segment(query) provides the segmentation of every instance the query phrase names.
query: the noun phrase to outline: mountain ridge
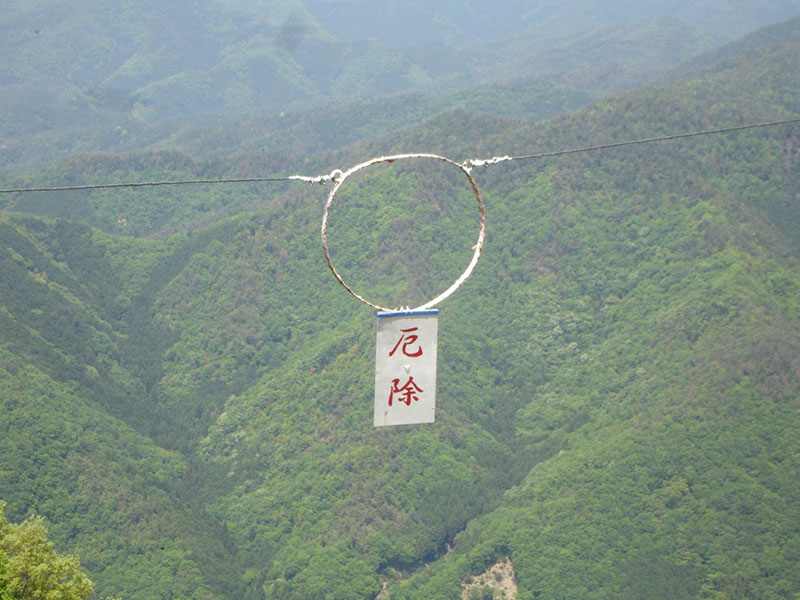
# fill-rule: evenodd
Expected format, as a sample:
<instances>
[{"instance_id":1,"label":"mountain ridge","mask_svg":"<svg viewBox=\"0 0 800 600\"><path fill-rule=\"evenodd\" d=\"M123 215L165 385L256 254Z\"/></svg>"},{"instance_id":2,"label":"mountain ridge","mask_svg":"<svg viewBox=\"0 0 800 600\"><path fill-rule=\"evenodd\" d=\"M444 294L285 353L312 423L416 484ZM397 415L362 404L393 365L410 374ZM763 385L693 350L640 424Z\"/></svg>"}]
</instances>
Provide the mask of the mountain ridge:
<instances>
[{"instance_id":1,"label":"mountain ridge","mask_svg":"<svg viewBox=\"0 0 800 600\"><path fill-rule=\"evenodd\" d=\"M712 24L702 10L717 11L717 25L737 19L729 7L702 5L698 16L683 7L678 23L668 12L630 7L623 23L624 6L605 13L585 1L574 1L568 26L562 25L565 8L544 2L539 11L545 21L529 24L518 16L518 1L495 9L493 16L507 15L503 31L517 36L495 41L477 34L475 42L429 43L419 47L410 42L422 29L418 26L403 27L410 41L399 49L374 36L383 25L407 23L409 6L394 11L400 18L387 22L389 11L380 11L371 27L359 21L360 36L350 39L329 13L375 12L368 6L283 1L265 10L256 3L206 0L189 12L176 3L135 5L119 1L113 14L93 11L90 3L56 3L47 9L16 6L0 20L0 47L9 58L0 71L0 91L6 100L0 113L0 161L7 171L77 152L137 150L169 137L190 123L216 124L249 114L274 115L368 97L416 94L439 95L471 87L537 77L568 74L560 84L575 88L572 92L604 95L651 81L666 69L716 43L700 30ZM762 2L746 29L775 20L770 12L800 11L795 0ZM491 22L482 7L474 7L464 19ZM433 24L447 29L447 19ZM331 32L338 26L341 38Z\"/></svg>"}]
</instances>

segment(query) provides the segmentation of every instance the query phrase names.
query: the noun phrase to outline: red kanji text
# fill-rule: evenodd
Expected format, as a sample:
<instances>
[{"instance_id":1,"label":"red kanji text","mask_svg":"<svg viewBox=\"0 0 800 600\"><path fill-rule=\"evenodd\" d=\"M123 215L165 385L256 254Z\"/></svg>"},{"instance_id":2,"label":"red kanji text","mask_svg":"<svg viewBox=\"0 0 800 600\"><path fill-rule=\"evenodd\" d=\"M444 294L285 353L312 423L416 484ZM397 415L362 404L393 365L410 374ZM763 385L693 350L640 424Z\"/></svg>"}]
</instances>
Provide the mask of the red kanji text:
<instances>
[{"instance_id":1,"label":"red kanji text","mask_svg":"<svg viewBox=\"0 0 800 600\"><path fill-rule=\"evenodd\" d=\"M390 392L388 401L388 405L391 407L395 399L409 406L412 401L419 401L417 394L424 391L414 382L413 377L409 377L406 383L401 388L399 385L401 379L397 378L393 379L390 388Z\"/></svg>"},{"instance_id":2,"label":"red kanji text","mask_svg":"<svg viewBox=\"0 0 800 600\"><path fill-rule=\"evenodd\" d=\"M409 347L417 342L418 336L412 333L418 330L418 326L406 329L402 329L403 334L393 348L389 353L389 357L393 356L398 349L402 345L401 352L406 356L414 358L422 355L423 353L422 347L418 345L415 351Z\"/></svg>"}]
</instances>

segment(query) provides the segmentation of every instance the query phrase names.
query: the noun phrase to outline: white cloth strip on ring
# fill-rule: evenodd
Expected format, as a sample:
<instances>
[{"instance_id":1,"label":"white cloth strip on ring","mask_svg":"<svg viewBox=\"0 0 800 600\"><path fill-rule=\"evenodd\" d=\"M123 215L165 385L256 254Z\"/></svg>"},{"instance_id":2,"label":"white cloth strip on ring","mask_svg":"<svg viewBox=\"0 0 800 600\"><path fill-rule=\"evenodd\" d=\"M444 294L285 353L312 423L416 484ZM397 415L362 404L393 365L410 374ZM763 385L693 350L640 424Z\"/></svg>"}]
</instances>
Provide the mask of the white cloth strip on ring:
<instances>
[{"instance_id":1,"label":"white cloth strip on ring","mask_svg":"<svg viewBox=\"0 0 800 600\"><path fill-rule=\"evenodd\" d=\"M413 309L405 307L405 310L417 311L431 309L448 297L465 282L472 272L481 254L485 237L485 210L483 201L476 183L471 174L471 167L439 155L427 153L410 153L376 157L361 163L344 172L334 179L334 186L328 195L323 216L321 230L322 244L327 265L337 280L349 293L362 302L380 311L391 312L398 309L384 307L372 302L355 292L342 278L333 264L329 251L327 238L328 216L334 197L348 177L359 171L376 164L383 163L392 163L396 161L410 159L431 159L441 161L458 168L466 177L477 201L480 227L477 243L474 247L474 251L470 262L466 269L448 289L433 299Z\"/></svg>"}]
</instances>

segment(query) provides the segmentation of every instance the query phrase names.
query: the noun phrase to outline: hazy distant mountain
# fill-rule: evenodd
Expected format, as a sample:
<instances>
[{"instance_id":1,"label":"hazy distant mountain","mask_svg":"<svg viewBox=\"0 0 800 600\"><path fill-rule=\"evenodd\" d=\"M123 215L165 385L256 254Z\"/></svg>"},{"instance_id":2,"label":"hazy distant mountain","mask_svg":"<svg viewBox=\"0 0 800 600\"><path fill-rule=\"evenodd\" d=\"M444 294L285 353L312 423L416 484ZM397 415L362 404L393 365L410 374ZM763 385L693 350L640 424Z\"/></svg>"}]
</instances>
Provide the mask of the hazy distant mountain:
<instances>
[{"instance_id":1,"label":"hazy distant mountain","mask_svg":"<svg viewBox=\"0 0 800 600\"><path fill-rule=\"evenodd\" d=\"M42 148L41 158L85 151L119 151L144 147L181 125L220 122L247 115L275 114L335 102L407 93L449 93L467 86L568 73L568 85L595 93L615 91L651 80L666 68L740 33L800 11L800 0L741 3L712 1L643 3L625 2L525 2L513 0L486 5L475 2L387 2L288 0L274 2L206 0L190 4L179 0L135 2L128 0L100 4L89 0L53 1L42 3L14 3L2 12L0 24L0 165L29 164L32 144Z\"/></svg>"},{"instance_id":2,"label":"hazy distant mountain","mask_svg":"<svg viewBox=\"0 0 800 600\"><path fill-rule=\"evenodd\" d=\"M393 3L364 0L305 0L303 4L313 16L338 38L351 41L370 37L378 37L398 47L406 47L417 44L466 45L479 41L498 41L521 31L550 32L554 29L578 31L596 26L627 21L666 17L677 19L722 41L731 41L760 26L781 21L797 14L800 10L800 3L796 0L760 0L749 2L740 0L702 1L684 0L663 0L644 2L629 0L505 0L489 4L473 0L443 0L433 3L420 0Z\"/></svg>"}]
</instances>

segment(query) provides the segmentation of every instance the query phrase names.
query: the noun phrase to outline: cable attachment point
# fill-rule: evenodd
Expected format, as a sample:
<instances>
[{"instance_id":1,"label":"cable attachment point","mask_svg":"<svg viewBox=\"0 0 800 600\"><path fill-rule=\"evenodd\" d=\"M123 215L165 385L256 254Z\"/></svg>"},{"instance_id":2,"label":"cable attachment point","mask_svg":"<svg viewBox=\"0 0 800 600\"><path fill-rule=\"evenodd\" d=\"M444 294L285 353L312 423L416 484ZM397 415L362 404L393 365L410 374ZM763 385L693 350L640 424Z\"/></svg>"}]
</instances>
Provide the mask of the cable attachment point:
<instances>
[{"instance_id":1,"label":"cable attachment point","mask_svg":"<svg viewBox=\"0 0 800 600\"><path fill-rule=\"evenodd\" d=\"M330 174L313 177L297 175L291 176L286 179L297 180L306 182L310 185L320 184L323 185L329 182L337 183L343 175L343 172L339 169L334 169Z\"/></svg>"},{"instance_id":2,"label":"cable attachment point","mask_svg":"<svg viewBox=\"0 0 800 600\"><path fill-rule=\"evenodd\" d=\"M471 170L472 168L477 167L481 167L498 164L499 163L513 160L513 157L507 155L505 156L493 157L489 159L470 159L466 160L463 164L464 168Z\"/></svg>"}]
</instances>

